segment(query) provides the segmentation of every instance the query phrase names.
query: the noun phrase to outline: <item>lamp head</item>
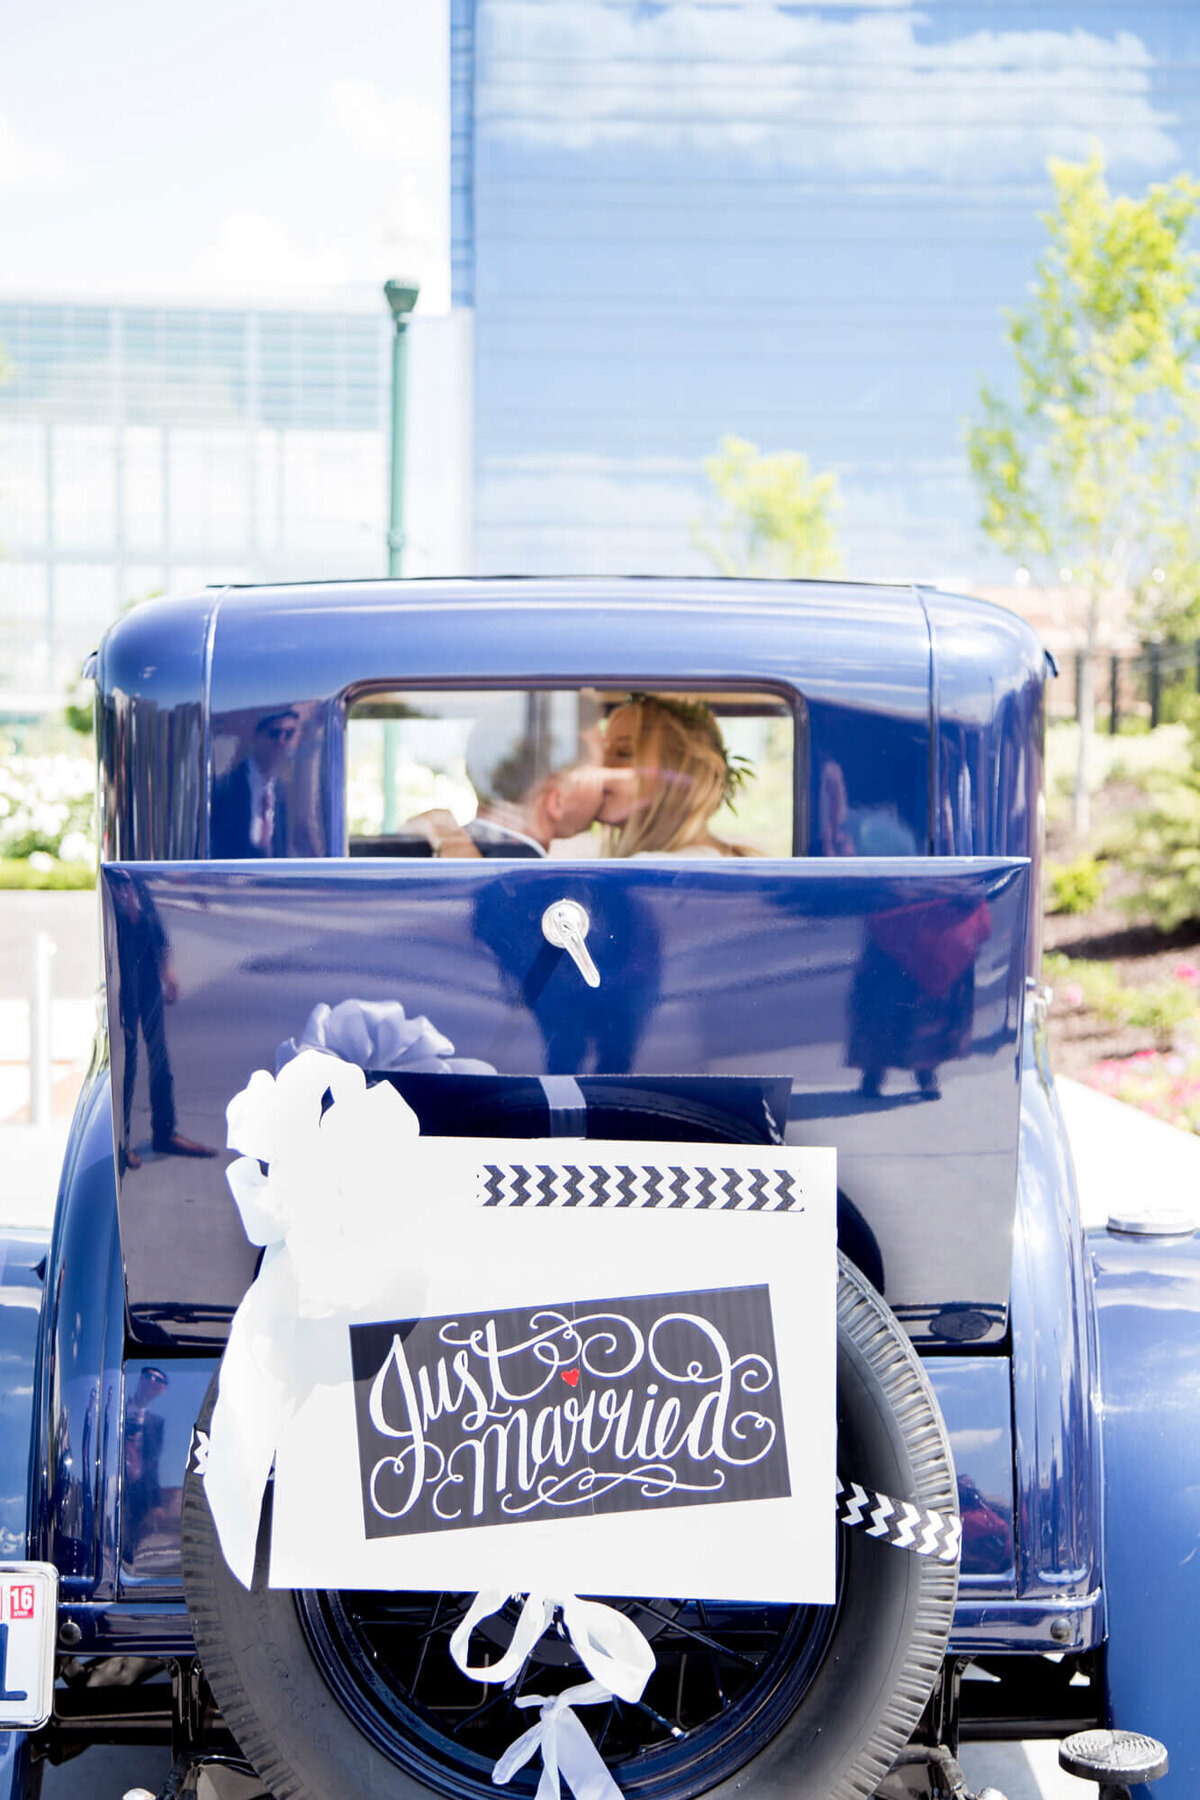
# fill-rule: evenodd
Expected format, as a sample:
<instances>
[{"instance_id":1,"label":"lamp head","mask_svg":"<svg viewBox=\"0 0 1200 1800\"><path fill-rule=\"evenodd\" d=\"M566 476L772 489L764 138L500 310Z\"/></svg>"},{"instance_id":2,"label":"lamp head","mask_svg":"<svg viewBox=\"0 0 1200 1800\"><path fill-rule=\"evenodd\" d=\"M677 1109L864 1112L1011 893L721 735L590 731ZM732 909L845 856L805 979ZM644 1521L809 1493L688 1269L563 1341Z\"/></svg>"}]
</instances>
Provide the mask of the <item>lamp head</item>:
<instances>
[{"instance_id":1,"label":"lamp head","mask_svg":"<svg viewBox=\"0 0 1200 1800\"><path fill-rule=\"evenodd\" d=\"M414 281L391 279L384 283L384 291L387 302L397 323L404 322L412 312L419 296L419 284Z\"/></svg>"}]
</instances>

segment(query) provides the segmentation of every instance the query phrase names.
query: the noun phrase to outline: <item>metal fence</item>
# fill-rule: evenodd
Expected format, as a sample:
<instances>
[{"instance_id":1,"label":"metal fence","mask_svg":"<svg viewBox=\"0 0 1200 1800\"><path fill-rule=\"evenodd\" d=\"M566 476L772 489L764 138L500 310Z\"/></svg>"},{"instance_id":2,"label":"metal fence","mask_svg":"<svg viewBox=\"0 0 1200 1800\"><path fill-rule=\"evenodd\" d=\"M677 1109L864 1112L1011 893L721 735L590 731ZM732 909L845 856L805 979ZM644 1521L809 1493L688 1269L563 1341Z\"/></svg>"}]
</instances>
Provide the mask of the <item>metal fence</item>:
<instances>
[{"instance_id":1,"label":"metal fence","mask_svg":"<svg viewBox=\"0 0 1200 1800\"><path fill-rule=\"evenodd\" d=\"M1097 728L1115 734L1124 726L1138 720L1153 728L1178 716L1183 697L1200 693L1200 642L1181 644L1145 644L1135 651L1097 653L1091 660ZM1051 717L1079 719L1086 653L1076 650L1060 673L1069 679L1050 684L1049 703Z\"/></svg>"}]
</instances>

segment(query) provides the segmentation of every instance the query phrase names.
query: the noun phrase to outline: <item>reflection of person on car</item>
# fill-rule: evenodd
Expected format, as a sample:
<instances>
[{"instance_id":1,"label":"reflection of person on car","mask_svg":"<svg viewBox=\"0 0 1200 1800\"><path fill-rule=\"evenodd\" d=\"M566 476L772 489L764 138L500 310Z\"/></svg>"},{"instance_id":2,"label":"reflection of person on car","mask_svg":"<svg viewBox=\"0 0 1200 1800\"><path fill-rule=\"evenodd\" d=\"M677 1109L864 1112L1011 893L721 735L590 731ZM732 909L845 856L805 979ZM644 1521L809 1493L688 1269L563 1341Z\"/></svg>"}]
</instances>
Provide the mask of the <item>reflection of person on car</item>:
<instances>
[{"instance_id":1,"label":"reflection of person on car","mask_svg":"<svg viewBox=\"0 0 1200 1800\"><path fill-rule=\"evenodd\" d=\"M921 901L873 914L867 923L862 954L851 985L847 1064L862 1071L860 1091L867 1099L879 1099L889 1067L913 1071L921 1097L940 1098L939 1064L969 1055L975 1008L975 964L992 928L988 905L975 893Z\"/></svg>"},{"instance_id":2,"label":"reflection of person on car","mask_svg":"<svg viewBox=\"0 0 1200 1800\"><path fill-rule=\"evenodd\" d=\"M300 733L300 716L294 706L285 706L277 713L265 713L254 726L254 738L249 753L212 787L212 856L217 857L286 857L288 853L288 799L283 789Z\"/></svg>"},{"instance_id":3,"label":"reflection of person on car","mask_svg":"<svg viewBox=\"0 0 1200 1800\"><path fill-rule=\"evenodd\" d=\"M215 783L212 800L211 855L215 858L281 857L287 854L287 810L284 784L299 735L299 712L290 707L262 716L255 725L250 753Z\"/></svg>"},{"instance_id":4,"label":"reflection of person on car","mask_svg":"<svg viewBox=\"0 0 1200 1800\"><path fill-rule=\"evenodd\" d=\"M598 818L608 829L607 854L616 858L663 853L695 857L754 856L757 850L719 838L709 828L712 817L736 792L749 771L743 761L729 754L710 706L673 695L634 694L629 702L617 708L607 722L604 735L604 764L609 773Z\"/></svg>"},{"instance_id":5,"label":"reflection of person on car","mask_svg":"<svg viewBox=\"0 0 1200 1800\"><path fill-rule=\"evenodd\" d=\"M466 770L477 797L477 815L462 826L443 808L419 814L404 827L428 836L436 855L444 857L545 857L553 840L571 838L587 830L598 817L604 792L604 771L594 759L580 756L578 742L556 748L531 728L524 715L525 696L508 696L480 718L470 734L465 751Z\"/></svg>"},{"instance_id":6,"label":"reflection of person on car","mask_svg":"<svg viewBox=\"0 0 1200 1800\"><path fill-rule=\"evenodd\" d=\"M148 1365L141 1369L136 1385L126 1399L124 1435L124 1480L122 1492L125 1555L131 1559L162 1500L160 1467L165 1427L164 1417L151 1409L170 1384L168 1377L159 1367Z\"/></svg>"},{"instance_id":7,"label":"reflection of person on car","mask_svg":"<svg viewBox=\"0 0 1200 1800\"><path fill-rule=\"evenodd\" d=\"M141 1166L141 1157L130 1141L131 1112L137 1072L139 1027L147 1053L152 1147L157 1154L207 1158L217 1152L186 1137L177 1130L173 1079L166 1046L164 1005L174 1003L180 993L170 945L149 891L140 879L119 868L110 872L110 884L117 926L118 1002L124 1049L122 1104L122 1160L124 1168L134 1170Z\"/></svg>"}]
</instances>

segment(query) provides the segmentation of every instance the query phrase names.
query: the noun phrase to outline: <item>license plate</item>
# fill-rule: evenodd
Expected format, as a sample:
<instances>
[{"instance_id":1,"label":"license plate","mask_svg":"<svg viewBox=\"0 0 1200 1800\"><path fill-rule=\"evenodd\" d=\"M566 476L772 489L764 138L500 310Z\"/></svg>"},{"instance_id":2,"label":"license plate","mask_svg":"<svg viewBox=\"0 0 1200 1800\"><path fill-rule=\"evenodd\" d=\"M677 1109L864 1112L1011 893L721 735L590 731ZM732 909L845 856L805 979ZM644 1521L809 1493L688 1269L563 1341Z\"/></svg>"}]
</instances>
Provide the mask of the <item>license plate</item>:
<instances>
[{"instance_id":1,"label":"license plate","mask_svg":"<svg viewBox=\"0 0 1200 1800\"><path fill-rule=\"evenodd\" d=\"M55 1666L58 1573L53 1565L36 1562L0 1562L0 1729L38 1729L48 1721L52 1710Z\"/></svg>"}]
</instances>

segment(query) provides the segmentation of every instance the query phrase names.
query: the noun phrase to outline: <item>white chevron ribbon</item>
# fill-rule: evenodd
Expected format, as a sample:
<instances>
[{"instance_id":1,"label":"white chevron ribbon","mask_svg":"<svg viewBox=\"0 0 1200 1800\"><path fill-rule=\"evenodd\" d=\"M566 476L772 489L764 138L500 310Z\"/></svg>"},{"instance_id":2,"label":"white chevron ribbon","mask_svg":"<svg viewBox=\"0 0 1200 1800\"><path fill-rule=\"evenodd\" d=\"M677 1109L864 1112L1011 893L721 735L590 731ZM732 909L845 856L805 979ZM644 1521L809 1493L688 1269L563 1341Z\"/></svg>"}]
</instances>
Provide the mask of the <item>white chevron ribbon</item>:
<instances>
[{"instance_id":1,"label":"white chevron ribbon","mask_svg":"<svg viewBox=\"0 0 1200 1800\"><path fill-rule=\"evenodd\" d=\"M895 1547L950 1563L957 1562L961 1555L962 1524L956 1513L920 1508L911 1502L896 1500L884 1494L866 1489L856 1482L847 1485L837 1478L838 1518L842 1525L862 1527L867 1535L887 1542Z\"/></svg>"}]
</instances>

